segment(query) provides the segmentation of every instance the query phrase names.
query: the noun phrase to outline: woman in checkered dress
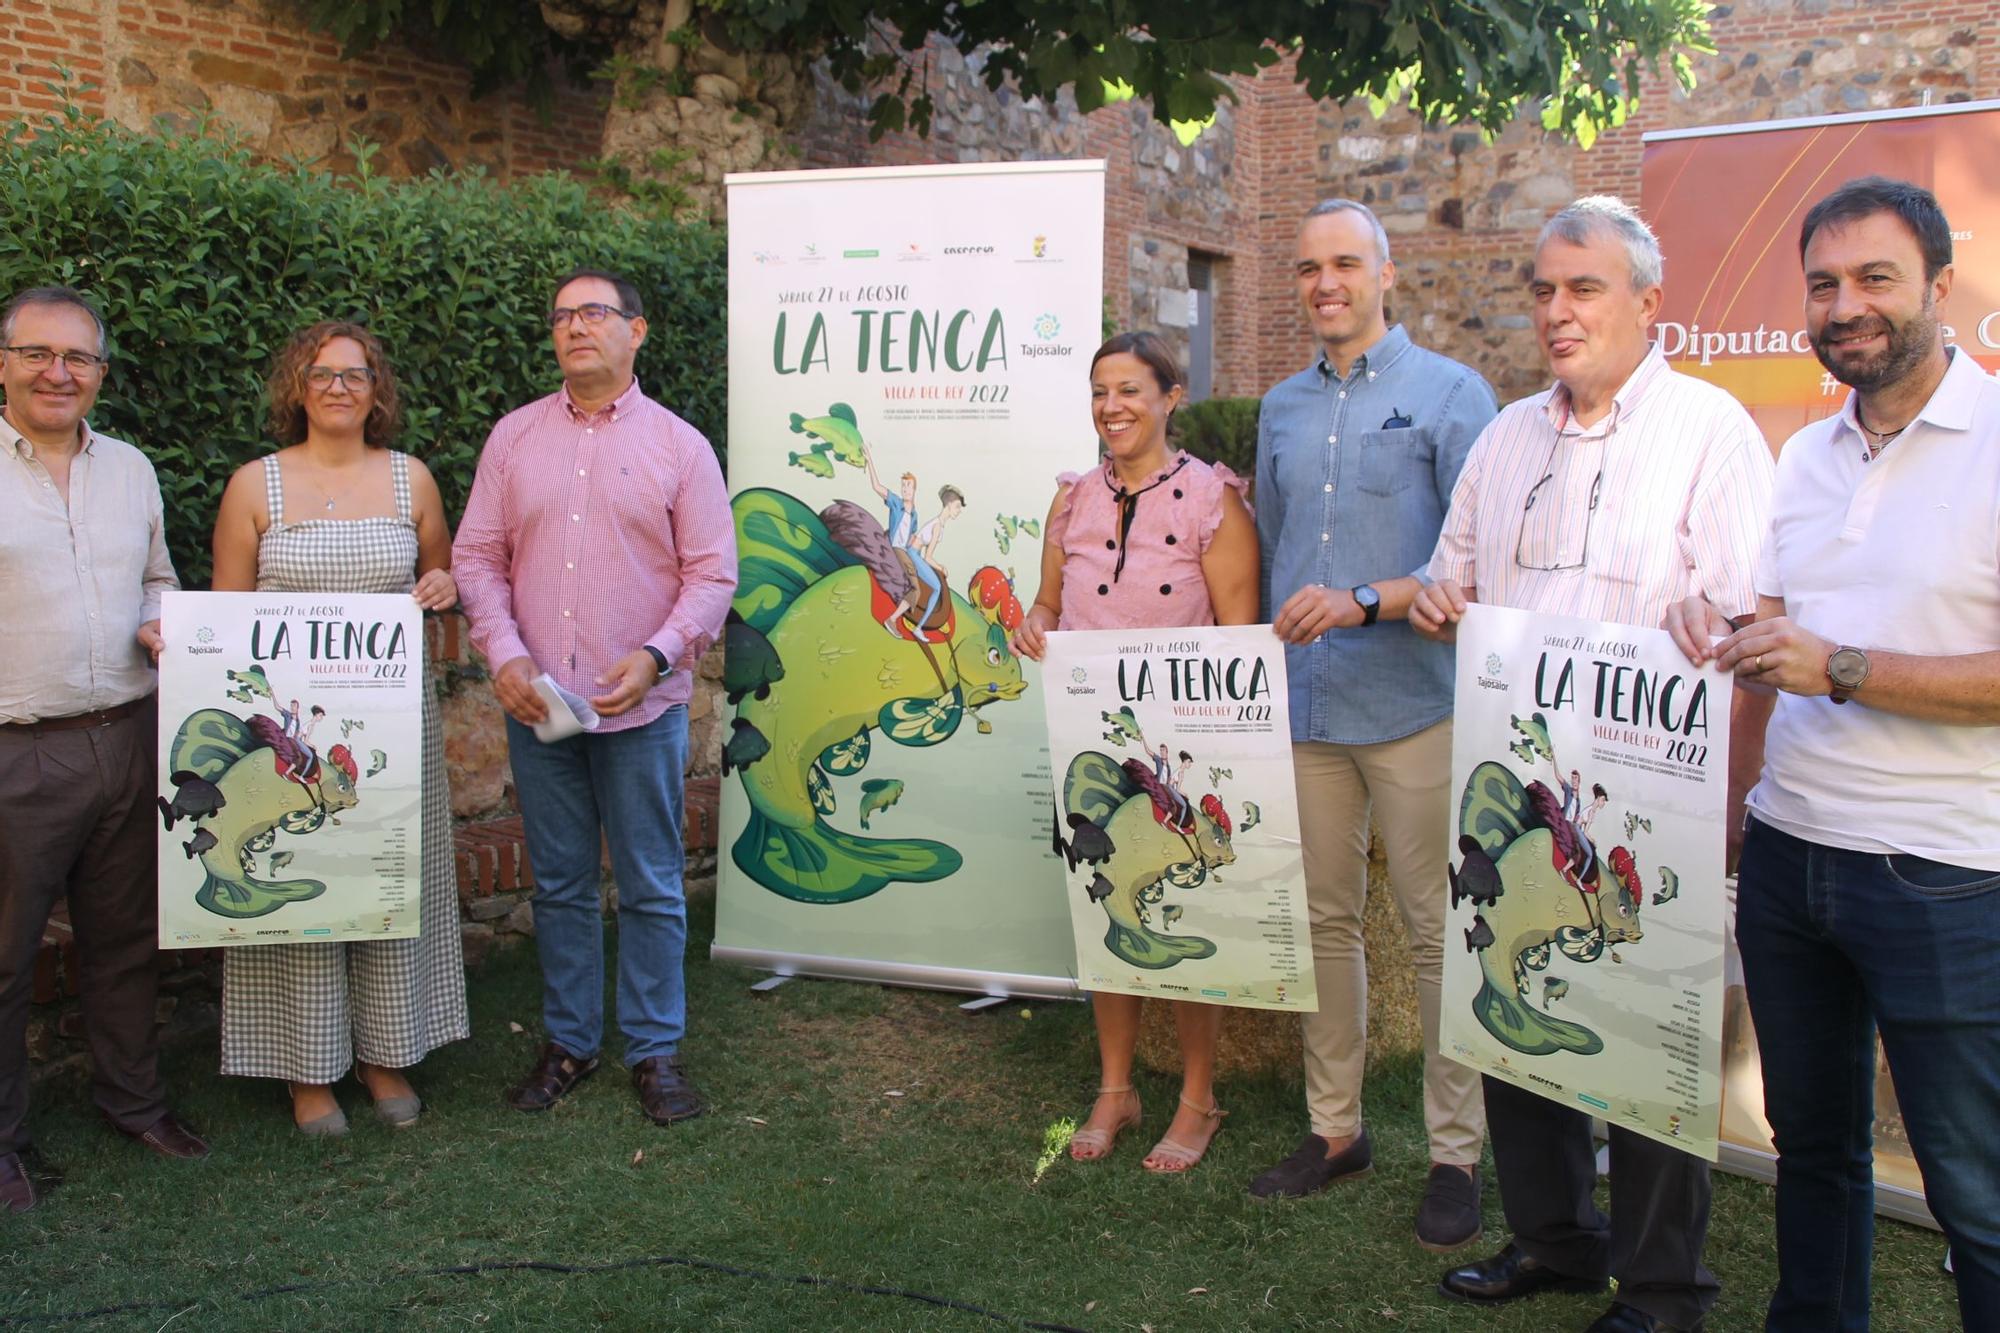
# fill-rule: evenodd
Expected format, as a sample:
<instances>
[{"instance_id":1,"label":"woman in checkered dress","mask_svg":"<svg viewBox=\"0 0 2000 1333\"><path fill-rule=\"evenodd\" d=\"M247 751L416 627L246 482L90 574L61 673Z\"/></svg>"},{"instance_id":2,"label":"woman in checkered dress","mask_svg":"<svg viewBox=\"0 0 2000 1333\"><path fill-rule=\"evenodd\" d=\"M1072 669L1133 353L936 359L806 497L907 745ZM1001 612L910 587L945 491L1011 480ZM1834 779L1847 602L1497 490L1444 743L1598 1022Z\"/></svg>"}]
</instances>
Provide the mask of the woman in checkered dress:
<instances>
[{"instance_id":1,"label":"woman in checkered dress","mask_svg":"<svg viewBox=\"0 0 2000 1333\"><path fill-rule=\"evenodd\" d=\"M395 381L379 341L357 325L322 322L297 333L280 355L270 383L273 434L288 447L239 469L225 492L214 536L214 590L412 594L425 610L445 610L458 601L449 565L451 537L436 484L421 462L385 447L400 421ZM340 1133L347 1121L330 1087L353 1066L382 1119L397 1126L415 1121L421 1103L402 1072L439 1045L468 1036L450 807L436 699L424 690L421 925L417 939L235 947L225 953L221 1072L289 1081L295 1122L308 1134Z\"/></svg>"}]
</instances>

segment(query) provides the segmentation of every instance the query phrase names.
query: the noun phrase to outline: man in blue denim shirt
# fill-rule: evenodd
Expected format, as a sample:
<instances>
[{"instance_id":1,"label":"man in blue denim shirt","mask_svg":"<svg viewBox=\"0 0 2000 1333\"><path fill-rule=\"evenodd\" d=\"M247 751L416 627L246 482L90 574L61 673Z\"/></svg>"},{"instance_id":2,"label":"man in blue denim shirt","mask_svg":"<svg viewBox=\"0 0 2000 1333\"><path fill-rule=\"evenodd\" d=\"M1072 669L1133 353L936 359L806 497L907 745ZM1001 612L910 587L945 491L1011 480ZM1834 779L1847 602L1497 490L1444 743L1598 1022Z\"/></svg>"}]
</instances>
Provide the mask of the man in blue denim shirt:
<instances>
[{"instance_id":1,"label":"man in blue denim shirt","mask_svg":"<svg viewBox=\"0 0 2000 1333\"><path fill-rule=\"evenodd\" d=\"M1401 326L1388 327L1383 301L1396 276L1381 223L1363 204L1331 198L1310 210L1299 233L1296 275L1304 310L1324 350L1312 366L1276 386L1263 400L1256 467L1256 517L1261 542L1263 609L1287 643L1291 721L1319 1007L1303 1021L1310 1132L1292 1155L1251 1183L1252 1194L1300 1196L1371 1168L1372 1152L1359 1110L1368 1005L1362 927L1372 809L1382 828L1391 883L1412 943L1426 1049L1425 1100L1432 1169L1416 1223L1417 1240L1431 1250L1455 1250L1479 1237L1479 1166L1484 1124L1477 1074L1437 1053L1450 792L1454 654L1448 646L1419 640L1406 625L1407 610L1442 525L1449 496L1473 441L1498 410L1494 395L1478 372L1413 344Z\"/></svg>"}]
</instances>

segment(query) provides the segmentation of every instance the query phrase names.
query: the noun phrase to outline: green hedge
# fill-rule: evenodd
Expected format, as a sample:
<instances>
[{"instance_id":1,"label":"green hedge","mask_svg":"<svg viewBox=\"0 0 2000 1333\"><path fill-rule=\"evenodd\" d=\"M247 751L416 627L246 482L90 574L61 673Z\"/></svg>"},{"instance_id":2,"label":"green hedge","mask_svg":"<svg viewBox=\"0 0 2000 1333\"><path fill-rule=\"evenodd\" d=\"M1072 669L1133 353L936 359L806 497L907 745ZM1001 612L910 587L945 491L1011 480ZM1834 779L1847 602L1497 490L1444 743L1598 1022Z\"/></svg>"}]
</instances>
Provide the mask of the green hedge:
<instances>
[{"instance_id":1,"label":"green hedge","mask_svg":"<svg viewBox=\"0 0 2000 1333\"><path fill-rule=\"evenodd\" d=\"M184 583L206 583L212 525L222 486L237 465L268 450L261 388L273 356L291 331L318 318L359 319L385 340L403 388L406 422L400 446L427 460L454 520L462 508L480 445L499 416L560 384L543 316L553 280L580 263L628 273L643 292L652 329L637 368L644 388L723 446L726 415L726 274L722 236L708 225L683 225L609 205L566 176L541 176L504 188L475 174L395 182L367 173L341 179L295 165L264 165L221 132L140 134L72 106L64 115L8 126L0 158L0 294L50 282L76 285L101 304L110 325L114 361L92 423L143 446L157 466L167 507L170 547Z\"/></svg>"},{"instance_id":2,"label":"green hedge","mask_svg":"<svg viewBox=\"0 0 2000 1333\"><path fill-rule=\"evenodd\" d=\"M1254 480L1259 404L1259 398L1212 398L1184 406L1175 413L1176 441L1183 449L1208 462L1219 462L1229 467L1247 482Z\"/></svg>"}]
</instances>

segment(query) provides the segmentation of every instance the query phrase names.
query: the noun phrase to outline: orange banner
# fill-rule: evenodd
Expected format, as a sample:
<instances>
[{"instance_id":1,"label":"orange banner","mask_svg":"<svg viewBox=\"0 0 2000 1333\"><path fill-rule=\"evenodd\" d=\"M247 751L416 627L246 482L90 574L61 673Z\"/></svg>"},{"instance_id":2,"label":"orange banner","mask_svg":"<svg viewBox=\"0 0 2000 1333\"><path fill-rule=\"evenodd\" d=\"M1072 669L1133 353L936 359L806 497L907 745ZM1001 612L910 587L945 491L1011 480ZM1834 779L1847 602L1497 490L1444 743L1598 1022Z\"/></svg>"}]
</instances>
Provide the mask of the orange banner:
<instances>
[{"instance_id":1,"label":"orange banner","mask_svg":"<svg viewBox=\"0 0 2000 1333\"><path fill-rule=\"evenodd\" d=\"M1839 409L1848 391L1819 365L1805 336L1798 240L1801 221L1815 202L1852 178L1877 173L1915 182L1936 193L1954 232L1954 288L1941 310L1948 340L1971 352L1989 371L2000 368L2000 175L1990 168L2000 157L2000 105L1988 103L1976 108L1940 107L1921 113L1901 112L1648 138L1642 166L1642 211L1660 237L1666 260L1665 300L1656 332L1663 351L1675 368L1725 387L1749 408L1775 451L1796 430Z\"/></svg>"}]
</instances>

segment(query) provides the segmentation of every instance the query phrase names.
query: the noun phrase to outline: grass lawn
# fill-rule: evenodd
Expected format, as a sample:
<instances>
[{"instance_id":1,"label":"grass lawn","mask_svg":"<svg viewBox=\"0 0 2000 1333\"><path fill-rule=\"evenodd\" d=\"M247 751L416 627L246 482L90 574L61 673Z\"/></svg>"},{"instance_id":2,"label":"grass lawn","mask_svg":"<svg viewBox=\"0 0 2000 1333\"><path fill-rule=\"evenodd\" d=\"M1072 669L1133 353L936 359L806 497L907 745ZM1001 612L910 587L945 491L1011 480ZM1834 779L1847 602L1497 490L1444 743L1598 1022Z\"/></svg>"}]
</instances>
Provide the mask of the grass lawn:
<instances>
[{"instance_id":1,"label":"grass lawn","mask_svg":"<svg viewBox=\"0 0 2000 1333\"><path fill-rule=\"evenodd\" d=\"M1086 1007L1051 1003L964 1017L949 996L806 980L752 996L752 974L706 962L713 904L697 903L691 949L689 1068L713 1101L709 1117L662 1131L642 1119L623 1073L609 1066L564 1105L537 1117L509 1111L497 1099L536 1052L539 976L531 949L504 951L470 979L476 1039L436 1054L415 1076L430 1108L419 1127L396 1133L376 1125L352 1082L341 1089L356 1131L337 1143L306 1141L294 1132L277 1084L215 1077L212 1044L170 1049L176 1104L217 1146L203 1164L160 1162L101 1126L80 1076L61 1075L38 1088L33 1118L43 1150L70 1178L36 1213L0 1220L0 1324L32 1326L126 1302L145 1307L76 1321L85 1326L140 1329L334 1329L388 1325L816 1330L981 1329L996 1319L857 1288L898 1287L980 1307L1007 1323L1041 1322L1095 1329L1581 1330L1602 1306L1597 1298L1550 1297L1490 1313L1446 1302L1433 1289L1444 1262L1414 1245L1409 1223L1426 1168L1415 1056L1388 1057L1371 1071L1368 1094L1378 1171L1313 1199L1272 1205L1246 1196L1247 1179L1292 1148L1303 1126L1297 1078L1224 1081L1220 1093L1231 1114L1207 1160L1187 1178L1150 1178L1137 1164L1151 1138L1127 1136L1109 1162L1080 1167L1054 1151L1096 1084ZM1719 1175L1708 1257L1726 1286L1711 1329L1754 1330L1773 1278L1771 1192L1763 1185ZM1875 1327L1898 1332L1958 1327L1936 1235L1884 1220L1877 1231ZM685 1266L608 1267L660 1255L830 1282L823 1287ZM608 1268L423 1276L424 1270L495 1260ZM1150 1136L1165 1128L1175 1084L1142 1074ZM1497 1200L1487 1191L1488 1243L1505 1238Z\"/></svg>"}]
</instances>

